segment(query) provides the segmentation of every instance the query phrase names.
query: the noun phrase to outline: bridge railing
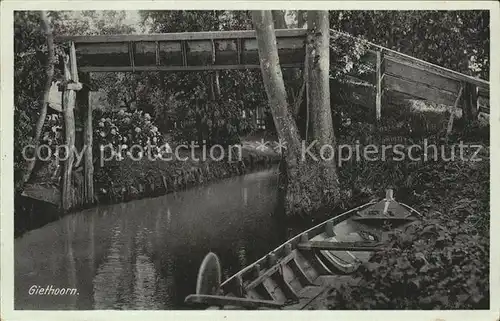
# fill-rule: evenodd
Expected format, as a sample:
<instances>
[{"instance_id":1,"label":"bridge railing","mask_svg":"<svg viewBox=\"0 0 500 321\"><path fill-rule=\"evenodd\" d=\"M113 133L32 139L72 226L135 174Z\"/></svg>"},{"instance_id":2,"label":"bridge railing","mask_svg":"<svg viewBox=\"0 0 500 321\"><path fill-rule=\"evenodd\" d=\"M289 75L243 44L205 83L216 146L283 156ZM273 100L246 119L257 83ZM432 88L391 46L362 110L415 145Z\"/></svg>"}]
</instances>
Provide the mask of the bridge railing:
<instances>
[{"instance_id":1,"label":"bridge railing","mask_svg":"<svg viewBox=\"0 0 500 321\"><path fill-rule=\"evenodd\" d=\"M472 77L419 59L375 44L355 37L346 33L331 30L332 35L336 37L340 36L348 37L366 44L368 49L363 60L374 67L371 76L372 81L367 81L373 85L373 101L376 111L377 118L381 118L382 99L385 91L392 91L441 104L463 108L470 108L489 114L489 82L481 79ZM361 77L352 74L353 78L361 82L366 80L367 76ZM466 106L466 104L473 104L473 106Z\"/></svg>"},{"instance_id":2,"label":"bridge railing","mask_svg":"<svg viewBox=\"0 0 500 321\"><path fill-rule=\"evenodd\" d=\"M241 31L220 31L133 35L113 35L61 37L57 40L73 42L76 49L79 72L85 73L92 72L175 71L189 71L243 69L260 69L259 56L255 31L251 30ZM351 95L359 95L362 100L372 100L375 106L377 119L381 117L384 93L388 91L393 91L442 104L489 113L489 82L460 73L357 38L349 34L331 30L332 35L351 38L366 43L369 49L364 60L373 66L372 74L358 75L350 75L363 81L369 80L373 87L373 94L365 95L371 90L367 89ZM280 62L283 68L293 68L302 67L305 57L304 42L307 30L303 29L281 29L275 31Z\"/></svg>"}]
</instances>

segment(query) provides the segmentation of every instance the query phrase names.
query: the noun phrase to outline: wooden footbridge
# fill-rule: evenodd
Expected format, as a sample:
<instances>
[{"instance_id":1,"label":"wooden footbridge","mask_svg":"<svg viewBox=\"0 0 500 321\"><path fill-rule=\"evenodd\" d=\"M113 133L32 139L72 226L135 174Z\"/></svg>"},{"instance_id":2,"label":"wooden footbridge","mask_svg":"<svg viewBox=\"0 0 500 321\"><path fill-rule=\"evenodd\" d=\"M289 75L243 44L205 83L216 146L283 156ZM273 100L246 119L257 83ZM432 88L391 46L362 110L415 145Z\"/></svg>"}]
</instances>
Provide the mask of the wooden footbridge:
<instances>
[{"instance_id":1,"label":"wooden footbridge","mask_svg":"<svg viewBox=\"0 0 500 321\"><path fill-rule=\"evenodd\" d=\"M85 191L85 203L93 203L93 185L92 147L92 115L88 95L90 88L84 84L88 83L90 72L122 72L161 71L166 72L241 69L260 69L257 43L255 30L241 31L188 32L180 33L131 35L74 36L58 38L58 42L68 42L70 48L65 65L66 84L63 89L63 100L65 120L65 132L67 145L75 145L75 119L73 110L76 106L86 115L84 119L84 145L88 147L85 153L84 171ZM369 48L363 60L373 67L368 80L372 87L376 118L380 120L384 94L388 91L394 91L418 98L456 107L461 107L469 117L476 117L479 110L489 113L489 82L462 74L365 41ZM275 31L281 68L302 68L305 57L306 29L286 29ZM62 208L67 209L72 206L69 190L73 161L71 156L66 163L63 175ZM351 36L332 31L332 35Z\"/></svg>"}]
</instances>

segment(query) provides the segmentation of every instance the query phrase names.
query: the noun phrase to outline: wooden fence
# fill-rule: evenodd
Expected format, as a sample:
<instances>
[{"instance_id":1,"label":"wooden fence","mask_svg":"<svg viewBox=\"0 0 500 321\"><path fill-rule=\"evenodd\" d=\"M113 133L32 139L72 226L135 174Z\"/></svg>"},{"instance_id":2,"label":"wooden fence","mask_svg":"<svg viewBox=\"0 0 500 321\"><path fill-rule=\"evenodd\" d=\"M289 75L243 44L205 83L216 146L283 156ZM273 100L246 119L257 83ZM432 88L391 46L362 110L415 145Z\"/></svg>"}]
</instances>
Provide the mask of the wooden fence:
<instances>
[{"instance_id":1,"label":"wooden fence","mask_svg":"<svg viewBox=\"0 0 500 321\"><path fill-rule=\"evenodd\" d=\"M392 91L405 94L409 96L434 102L440 104L462 108L467 116L474 118L479 111L489 114L489 82L460 73L395 51L354 37L348 34L331 30L332 36L337 36L349 37L366 44L368 49L364 57L360 59L361 63L366 65L367 69L372 71L364 75L354 74L350 75L352 82L367 83L373 85L372 91L369 87L358 92L362 97L352 97L363 101L366 105L366 97L373 100L376 117L380 119L382 110L384 93Z\"/></svg>"}]
</instances>

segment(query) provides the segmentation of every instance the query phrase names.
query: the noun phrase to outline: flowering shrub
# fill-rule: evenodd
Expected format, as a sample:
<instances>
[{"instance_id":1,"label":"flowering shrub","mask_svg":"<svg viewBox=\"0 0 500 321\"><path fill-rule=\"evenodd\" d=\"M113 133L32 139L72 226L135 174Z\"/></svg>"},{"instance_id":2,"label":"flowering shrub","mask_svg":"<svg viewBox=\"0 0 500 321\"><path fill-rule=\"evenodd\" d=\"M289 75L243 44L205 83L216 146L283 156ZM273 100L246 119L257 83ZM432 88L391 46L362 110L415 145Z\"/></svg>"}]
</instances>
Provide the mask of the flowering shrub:
<instances>
[{"instance_id":1,"label":"flowering shrub","mask_svg":"<svg viewBox=\"0 0 500 321\"><path fill-rule=\"evenodd\" d=\"M141 111L127 112L122 110L118 111L108 112L101 114L94 118L97 120L94 126L94 144L97 149L111 145L117 153L117 160L122 159L124 153L135 157L140 156L142 151L147 153L151 152L151 156L156 156L161 150L162 145L164 146L163 138L156 125L153 123L150 115ZM142 148L130 148L133 146L139 146Z\"/></svg>"}]
</instances>

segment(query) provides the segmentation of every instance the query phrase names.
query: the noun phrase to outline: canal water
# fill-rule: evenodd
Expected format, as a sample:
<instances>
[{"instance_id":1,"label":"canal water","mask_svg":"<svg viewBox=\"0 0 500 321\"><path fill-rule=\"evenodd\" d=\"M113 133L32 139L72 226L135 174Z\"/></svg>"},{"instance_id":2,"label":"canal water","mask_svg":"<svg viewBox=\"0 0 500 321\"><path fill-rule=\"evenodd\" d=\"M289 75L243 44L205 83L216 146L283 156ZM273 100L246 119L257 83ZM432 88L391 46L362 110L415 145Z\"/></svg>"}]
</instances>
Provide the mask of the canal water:
<instances>
[{"instance_id":1,"label":"canal water","mask_svg":"<svg viewBox=\"0 0 500 321\"><path fill-rule=\"evenodd\" d=\"M102 206L66 216L59 220L27 233L15 240L15 309L79 309L83 310L108 309L187 309L183 302L186 295L194 293L198 268L205 255L211 250L219 256L223 270L223 279L270 251L286 239L286 233L273 214L277 209L277 170L273 169L242 176L152 199L145 199L117 205ZM30 295L30 289L49 286L56 288L76 288L79 294L58 296Z\"/></svg>"}]
</instances>

